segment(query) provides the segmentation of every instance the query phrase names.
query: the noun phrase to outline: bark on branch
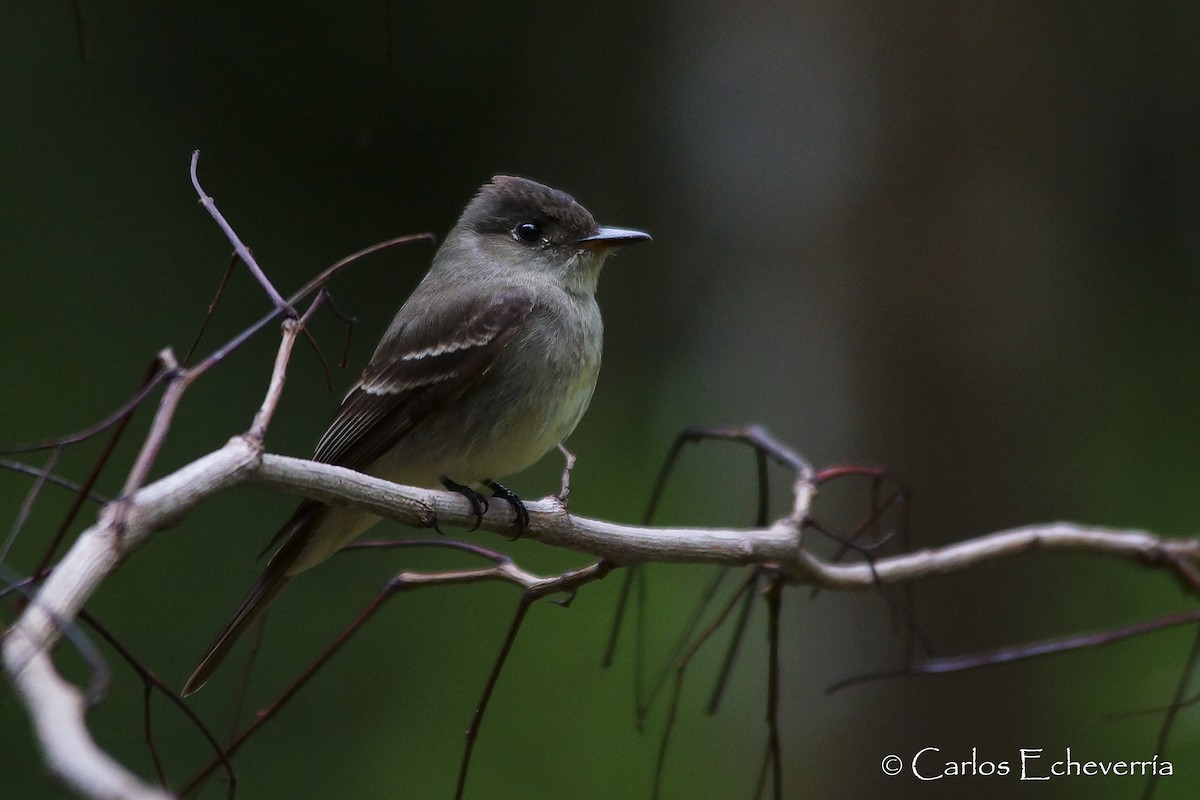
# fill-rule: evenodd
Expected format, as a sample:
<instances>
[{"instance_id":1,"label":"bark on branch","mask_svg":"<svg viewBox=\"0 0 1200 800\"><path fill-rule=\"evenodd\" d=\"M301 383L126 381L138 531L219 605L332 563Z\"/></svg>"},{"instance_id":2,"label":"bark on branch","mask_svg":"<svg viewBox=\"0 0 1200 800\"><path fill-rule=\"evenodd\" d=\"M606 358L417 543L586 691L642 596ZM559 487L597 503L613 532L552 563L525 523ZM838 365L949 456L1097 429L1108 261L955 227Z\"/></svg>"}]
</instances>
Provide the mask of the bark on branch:
<instances>
[{"instance_id":1,"label":"bark on branch","mask_svg":"<svg viewBox=\"0 0 1200 800\"><path fill-rule=\"evenodd\" d=\"M49 654L62 629L124 558L155 532L175 525L197 505L217 493L243 484L336 503L352 503L416 528L439 525L473 526L475 515L466 499L453 493L397 485L338 467L262 452L256 436L236 436L223 447L105 507L95 524L82 534L5 637L3 647L4 666L30 714L50 770L87 797L163 798L168 795L143 783L99 750L87 732L81 691L58 676ZM815 557L803 549L802 513L815 495L812 485L797 483L798 512L763 529L659 528L624 525L572 515L555 496L528 503L530 525L525 537L547 544L602 557L620 565L638 562L699 563L721 565L771 564L787 574L791 582L836 590L863 590L879 582L894 584L962 570L984 562L1041 549L1090 553L1176 568L1200 561L1200 539L1165 539L1143 531L1091 528L1065 523L1031 526L998 532L943 547L879 559L873 564L832 564ZM480 528L506 535L514 522L511 509L497 502L483 519Z\"/></svg>"},{"instance_id":2,"label":"bark on branch","mask_svg":"<svg viewBox=\"0 0 1200 800\"><path fill-rule=\"evenodd\" d=\"M166 385L148 434L125 482L122 496L104 505L95 523L80 535L5 634L2 643L2 665L29 714L49 770L77 793L91 798L167 798L169 794L146 783L101 750L87 731L85 694L60 676L50 656L56 643L100 585L154 533L177 524L195 507L220 491L242 486L290 493L331 503L351 503L417 528L451 525L470 527L477 521L471 505L459 494L395 485L341 468L263 452L261 443L282 391L291 346L325 294L320 292L305 315L285 321L282 341L265 398L248 433L233 437L226 445L157 480L146 482L183 394L191 383L278 315L315 290L356 255L329 268L268 315L193 367L182 368L169 350L159 354L162 369L114 419L123 418L158 385ZM790 515L769 525L754 529L657 528L626 525L573 516L558 496L526 504L531 517L525 537L550 545L598 556L607 562L589 567L597 576L613 565L660 562L726 565L766 564L789 582L837 590L859 590L963 570L987 561L1040 549L1066 550L1122 558L1162 568L1194 592L1199 586L1200 539L1165 539L1143 531L1121 531L1060 523L1002 531L944 547L859 563L839 564L822 560L804 548L804 530L818 486L812 472L793 456L786 461L797 470ZM479 527L501 534L511 534L515 518L507 503L493 503ZM553 589L555 579L539 579L512 566L475 572ZM362 251L369 252L424 237L402 237Z\"/></svg>"}]
</instances>

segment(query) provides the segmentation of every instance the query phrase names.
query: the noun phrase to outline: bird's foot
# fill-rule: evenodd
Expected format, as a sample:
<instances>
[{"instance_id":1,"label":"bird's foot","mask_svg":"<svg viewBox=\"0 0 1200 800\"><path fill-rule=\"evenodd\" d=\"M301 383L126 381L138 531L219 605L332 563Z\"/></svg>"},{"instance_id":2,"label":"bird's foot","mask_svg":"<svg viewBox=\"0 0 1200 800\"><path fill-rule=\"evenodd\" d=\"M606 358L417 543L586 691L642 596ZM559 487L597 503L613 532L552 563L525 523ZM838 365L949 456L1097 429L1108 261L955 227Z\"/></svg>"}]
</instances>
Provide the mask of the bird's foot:
<instances>
[{"instance_id":1,"label":"bird's foot","mask_svg":"<svg viewBox=\"0 0 1200 800\"><path fill-rule=\"evenodd\" d=\"M517 531L512 540L519 538L528 528L530 523L530 515L522 500L515 492L503 485L489 479L484 481L484 485L491 489L493 493L493 498L499 498L508 503L514 512Z\"/></svg>"},{"instance_id":2,"label":"bird's foot","mask_svg":"<svg viewBox=\"0 0 1200 800\"><path fill-rule=\"evenodd\" d=\"M570 484L571 474L576 462L576 457L561 442L556 446L564 458L564 466L561 483L561 490L557 497L563 509L566 510L568 497L570 493Z\"/></svg>"},{"instance_id":3,"label":"bird's foot","mask_svg":"<svg viewBox=\"0 0 1200 800\"><path fill-rule=\"evenodd\" d=\"M460 494L469 502L476 517L476 522L471 531L477 530L481 524L483 515L488 512L489 504L487 498L468 486L460 484L445 476L441 476L440 482L447 490Z\"/></svg>"}]
</instances>

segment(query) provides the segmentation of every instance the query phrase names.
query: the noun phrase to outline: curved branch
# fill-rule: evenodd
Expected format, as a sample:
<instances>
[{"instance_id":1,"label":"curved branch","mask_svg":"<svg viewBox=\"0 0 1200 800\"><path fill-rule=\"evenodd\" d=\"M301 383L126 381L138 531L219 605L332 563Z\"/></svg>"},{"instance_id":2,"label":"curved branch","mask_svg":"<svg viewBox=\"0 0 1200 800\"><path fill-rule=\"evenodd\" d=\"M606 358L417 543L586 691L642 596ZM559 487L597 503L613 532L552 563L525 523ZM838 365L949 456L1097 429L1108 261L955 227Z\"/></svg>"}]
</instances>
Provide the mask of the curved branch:
<instances>
[{"instance_id":1,"label":"curved branch","mask_svg":"<svg viewBox=\"0 0 1200 800\"><path fill-rule=\"evenodd\" d=\"M338 467L261 452L254 437L238 436L216 451L106 506L96 524L84 532L51 574L33 602L8 632L3 644L4 665L33 718L49 765L59 776L88 795L99 797L166 797L141 784L98 750L87 735L80 692L57 675L48 653L62 630L106 577L154 532L178 523L190 510L216 493L240 485L252 485L335 503L351 503L414 527L431 527L434 521L469 528L476 520L470 504L459 494L397 485ZM636 562L704 563L730 565L773 564L793 582L832 589L863 590L876 585L870 564L829 564L802 549L801 526L792 517L758 529L656 528L618 524L571 515L557 497L527 503L531 522L524 536L548 544L598 556L620 565ZM1122 531L1058 523L1003 531L944 547L878 559L873 572L883 583L898 583L962 570L983 562L1040 549L1088 552L1172 567L1200 559L1200 539L1164 539L1142 531ZM480 527L503 535L514 525L513 512L504 504L494 504ZM107 776L112 793L101 787L100 774ZM811 487L798 487L798 494L811 497Z\"/></svg>"},{"instance_id":2,"label":"curved branch","mask_svg":"<svg viewBox=\"0 0 1200 800\"><path fill-rule=\"evenodd\" d=\"M86 728L84 695L58 675L50 655L59 638L103 581L153 533L178 523L196 506L218 492L244 484L302 496L333 504L352 504L419 529L448 524L466 528L477 524L476 512L461 494L396 485L339 467L261 452L261 438L277 404L292 344L307 317L287 322L267 394L250 432L162 478L146 483L150 468L172 422L181 395L195 379L220 359L214 356L189 369L180 369L169 350L159 355L168 384L144 444L126 480L122 496L104 505L96 522L79 536L2 640L3 665L30 714L48 766L61 779L84 796L103 798L167 798L99 750ZM625 525L573 516L558 495L525 504L531 519L523 535L548 545L590 554L614 565L648 562L770 566L789 582L839 590L860 590L964 570L977 564L1038 549L1070 550L1124 558L1166 569L1194 592L1199 586L1200 539L1166 539L1141 531L1121 531L1059 523L1002 531L944 547L853 564L834 563L817 558L803 548L803 535L821 476L804 467L794 483L790 515L768 526L748 529L671 528ZM509 505L495 502L478 527L500 534L511 533L516 521ZM504 579L532 580L514 566Z\"/></svg>"}]
</instances>

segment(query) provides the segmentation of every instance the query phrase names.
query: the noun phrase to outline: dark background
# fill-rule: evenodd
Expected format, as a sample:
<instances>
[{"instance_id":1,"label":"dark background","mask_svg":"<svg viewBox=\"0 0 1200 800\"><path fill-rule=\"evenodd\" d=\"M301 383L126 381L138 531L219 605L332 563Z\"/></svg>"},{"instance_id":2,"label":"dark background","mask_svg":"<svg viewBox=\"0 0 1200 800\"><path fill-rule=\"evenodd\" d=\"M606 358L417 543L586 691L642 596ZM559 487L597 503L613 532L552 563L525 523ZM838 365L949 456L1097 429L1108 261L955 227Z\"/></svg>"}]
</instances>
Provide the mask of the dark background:
<instances>
[{"instance_id":1,"label":"dark background","mask_svg":"<svg viewBox=\"0 0 1200 800\"><path fill-rule=\"evenodd\" d=\"M388 24L378 3L136 4L85 5L90 60L81 64L69 4L9 4L0 11L0 355L4 378L0 442L31 441L84 427L121 404L159 347L187 349L225 266L229 246L196 201L186 170L198 147L202 182L284 292L348 252L393 235L426 230L443 235L477 186L497 172L522 174L569 190L604 223L646 228L656 240L611 260L600 286L607 331L604 371L591 410L569 444L579 457L572 503L577 513L634 522L672 435L687 424L761 422L816 462L886 465L915 487L914 530L920 544L943 543L1014 525L1060 519L1194 535L1197 521L1200 255L1200 5L1192 3L398 3ZM1021 747L1084 760L1143 760L1155 754L1159 716L1112 717L1168 702L1192 638L1187 630L970 674L878 683L827 696L823 689L841 677L897 665L903 654L878 596L818 596L793 588L784 595L782 700L785 797L1139 797L1141 779L1080 778L1033 784L1005 778L924 782L881 775L881 758L939 746L946 758L1017 762ZM450 797L467 722L518 595L511 586L424 590L395 600L237 760L244 797ZM617 576L584 590L569 610L540 605L532 613L485 720L468 797L647 797L666 709L660 703L639 733L633 719L631 639L609 671L598 665L619 585ZM178 686L261 566L253 559L294 501L246 489L223 495L141 550L88 606L165 679ZM942 655L1125 623L1190 605L1164 574L1097 558L1040 553L920 585L918 619ZM758 610L722 713L702 715L720 645L689 671L663 797L750 797L765 741L765 614ZM336 279L337 301L362 321L332 394L309 347L299 347L269 449L304 456L433 250L421 245L369 259ZM460 565L442 555L339 556L293 585L277 605L249 691L257 704L311 657L396 569ZM277 338L265 334L190 391L155 474L190 461L246 428L261 397ZM661 516L662 522L741 526L752 520L751 456L725 444L691 450ZM115 660L111 695L89 718L102 744L149 777L136 678ZM38 760L23 713L9 692L0 697L0 775L6 797L58 797ZM711 575L705 569L653 568L650 638L659 659ZM1200 716L1185 710L1163 755L1176 765L1158 797L1193 797L1200 783ZM169 773L178 786L207 755L201 737L161 701L154 706ZM262 293L239 271L205 343L213 346L267 310ZM66 505L62 492L46 496L4 563L29 571ZM242 650L193 704L219 732L225 729ZM552 572L584 559L479 534L472 539L512 551L527 568ZM510 482L531 497L556 487L557 457ZM13 519L29 481L0 475L0 507ZM313 327L331 361L341 349L341 328L327 316ZM96 446L70 451L60 471L82 478ZM370 118L382 73L384 100L368 144L355 143ZM124 469L150 415L142 412L117 462ZM62 648L62 669L82 680L79 658ZM100 488L116 491L120 468Z\"/></svg>"}]
</instances>

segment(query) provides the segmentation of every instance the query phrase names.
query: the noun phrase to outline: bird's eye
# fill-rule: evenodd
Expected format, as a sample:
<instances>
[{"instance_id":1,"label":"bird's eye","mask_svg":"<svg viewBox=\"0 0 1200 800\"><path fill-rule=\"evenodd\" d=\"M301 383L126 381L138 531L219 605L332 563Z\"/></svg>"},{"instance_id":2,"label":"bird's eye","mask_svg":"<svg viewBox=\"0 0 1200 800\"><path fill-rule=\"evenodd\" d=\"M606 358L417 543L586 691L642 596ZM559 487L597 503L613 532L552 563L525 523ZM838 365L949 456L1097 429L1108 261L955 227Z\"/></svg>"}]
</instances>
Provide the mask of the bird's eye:
<instances>
[{"instance_id":1,"label":"bird's eye","mask_svg":"<svg viewBox=\"0 0 1200 800\"><path fill-rule=\"evenodd\" d=\"M542 228L539 224L532 222L526 222L518 225L513 232L513 236L520 241L529 244L535 244L539 242L543 239L543 232Z\"/></svg>"}]
</instances>

